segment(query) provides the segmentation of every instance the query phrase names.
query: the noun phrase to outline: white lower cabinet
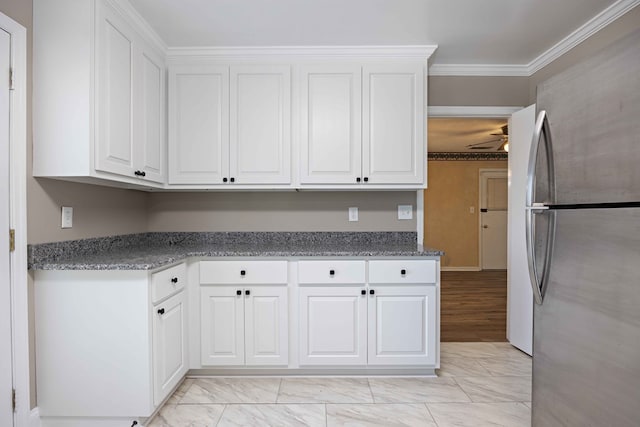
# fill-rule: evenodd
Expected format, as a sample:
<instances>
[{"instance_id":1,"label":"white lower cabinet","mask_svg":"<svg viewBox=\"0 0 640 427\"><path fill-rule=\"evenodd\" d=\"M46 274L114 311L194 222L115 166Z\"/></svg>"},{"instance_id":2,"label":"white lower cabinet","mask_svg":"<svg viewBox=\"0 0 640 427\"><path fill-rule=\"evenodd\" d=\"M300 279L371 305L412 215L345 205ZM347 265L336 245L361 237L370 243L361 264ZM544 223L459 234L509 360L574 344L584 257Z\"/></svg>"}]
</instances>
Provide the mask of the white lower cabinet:
<instances>
[{"instance_id":1,"label":"white lower cabinet","mask_svg":"<svg viewBox=\"0 0 640 427\"><path fill-rule=\"evenodd\" d=\"M288 365L288 308L287 285L279 286L255 286L251 287L229 286L204 286L200 288L201 306L201 365L206 366L270 366L275 365L284 366Z\"/></svg>"}]
</instances>

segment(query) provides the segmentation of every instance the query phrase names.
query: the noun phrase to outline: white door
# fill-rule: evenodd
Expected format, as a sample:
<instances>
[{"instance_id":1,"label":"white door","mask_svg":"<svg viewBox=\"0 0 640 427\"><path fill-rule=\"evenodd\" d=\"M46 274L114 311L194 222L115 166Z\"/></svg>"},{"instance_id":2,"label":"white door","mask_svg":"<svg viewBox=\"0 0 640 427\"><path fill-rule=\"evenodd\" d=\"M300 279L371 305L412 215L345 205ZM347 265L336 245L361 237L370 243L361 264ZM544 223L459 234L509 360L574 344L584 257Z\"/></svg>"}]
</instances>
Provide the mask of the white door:
<instances>
[{"instance_id":1,"label":"white door","mask_svg":"<svg viewBox=\"0 0 640 427\"><path fill-rule=\"evenodd\" d=\"M134 67L135 47L135 32L114 9L102 0L99 4L98 39L98 67L97 72L98 100L96 157L96 170L134 177L133 129Z\"/></svg>"},{"instance_id":2,"label":"white door","mask_svg":"<svg viewBox=\"0 0 640 427\"><path fill-rule=\"evenodd\" d=\"M480 216L481 220L481 266L483 270L505 270L507 266L507 231L508 185L507 170L501 171L484 171L480 170L481 192L480 206L481 210Z\"/></svg>"},{"instance_id":3,"label":"white door","mask_svg":"<svg viewBox=\"0 0 640 427\"><path fill-rule=\"evenodd\" d=\"M173 184L222 184L229 175L229 67L219 66L174 66L169 69L168 100L168 132L169 174L168 183Z\"/></svg>"},{"instance_id":4,"label":"white door","mask_svg":"<svg viewBox=\"0 0 640 427\"><path fill-rule=\"evenodd\" d=\"M13 382L12 354L11 295L9 238L10 220L9 201L10 203L9 178L10 157L9 144L9 117L10 97L9 84L10 62L10 35L4 31L0 29L0 426L13 426L12 396Z\"/></svg>"},{"instance_id":5,"label":"white door","mask_svg":"<svg viewBox=\"0 0 640 427\"><path fill-rule=\"evenodd\" d=\"M299 292L300 316L300 365L366 365L367 361L367 297L361 294L365 286L341 286L335 287L325 286L323 287L300 287Z\"/></svg>"},{"instance_id":6,"label":"white door","mask_svg":"<svg viewBox=\"0 0 640 427\"><path fill-rule=\"evenodd\" d=\"M155 306L153 314L153 347L154 381L154 402L157 406L173 389L182 378L187 369L186 358L186 316L185 305L186 295L184 290L164 302Z\"/></svg>"},{"instance_id":7,"label":"white door","mask_svg":"<svg viewBox=\"0 0 640 427\"><path fill-rule=\"evenodd\" d=\"M206 366L229 365L244 365L245 361L244 352L244 304L242 288L233 286L213 286L201 288L201 365Z\"/></svg>"},{"instance_id":8,"label":"white door","mask_svg":"<svg viewBox=\"0 0 640 427\"><path fill-rule=\"evenodd\" d=\"M527 171L530 146L535 125L536 106L535 104L513 114L509 125L510 133L510 145L508 165L509 173L508 208L508 244L507 295L507 338L511 344L528 354L532 355L533 325L533 298L528 269L526 250L525 223L525 199Z\"/></svg>"},{"instance_id":9,"label":"white door","mask_svg":"<svg viewBox=\"0 0 640 427\"><path fill-rule=\"evenodd\" d=\"M361 148L361 67L357 65L310 65L302 67L300 74L301 103L300 108L301 127L300 148L300 183L305 184L356 184L362 181L361 161L362 157Z\"/></svg>"},{"instance_id":10,"label":"white door","mask_svg":"<svg viewBox=\"0 0 640 427\"><path fill-rule=\"evenodd\" d=\"M288 362L288 300L287 296L288 290L287 286L255 286L245 290L245 347L246 365L279 365L286 366Z\"/></svg>"},{"instance_id":11,"label":"white door","mask_svg":"<svg viewBox=\"0 0 640 427\"><path fill-rule=\"evenodd\" d=\"M436 286L399 286L395 285L383 286L379 285L369 287L375 294L368 294L368 364L373 365L412 365L435 364L436 358Z\"/></svg>"},{"instance_id":12,"label":"white door","mask_svg":"<svg viewBox=\"0 0 640 427\"><path fill-rule=\"evenodd\" d=\"M363 68L363 180L373 184L421 184L424 180L424 150L425 138L424 133L426 118L424 114L424 70L422 65L370 65Z\"/></svg>"},{"instance_id":13,"label":"white door","mask_svg":"<svg viewBox=\"0 0 640 427\"><path fill-rule=\"evenodd\" d=\"M290 153L291 135L291 74L289 66L264 66L232 66L230 74L230 181L240 184L290 184L291 157Z\"/></svg>"},{"instance_id":14,"label":"white door","mask_svg":"<svg viewBox=\"0 0 640 427\"><path fill-rule=\"evenodd\" d=\"M165 112L164 108L165 84L163 60L150 48L144 45L139 59L138 75L139 81L139 100L140 104L134 111L141 115L136 119L134 124L136 133L136 168L145 173L144 179L156 182L163 183L165 179L165 153L166 149L165 130Z\"/></svg>"}]
</instances>

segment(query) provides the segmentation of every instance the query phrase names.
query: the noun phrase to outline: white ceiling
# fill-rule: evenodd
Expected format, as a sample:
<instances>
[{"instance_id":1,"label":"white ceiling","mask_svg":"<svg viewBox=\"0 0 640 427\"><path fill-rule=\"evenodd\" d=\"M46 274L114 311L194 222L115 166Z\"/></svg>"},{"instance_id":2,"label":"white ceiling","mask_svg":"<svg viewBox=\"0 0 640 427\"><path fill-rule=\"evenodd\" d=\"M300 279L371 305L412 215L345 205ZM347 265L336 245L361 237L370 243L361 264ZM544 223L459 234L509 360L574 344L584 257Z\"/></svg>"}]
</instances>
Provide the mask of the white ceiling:
<instances>
[{"instance_id":1,"label":"white ceiling","mask_svg":"<svg viewBox=\"0 0 640 427\"><path fill-rule=\"evenodd\" d=\"M432 59L432 64L528 64L616 1L611 0L246 0L129 0L141 15L170 47L338 45L408 45L435 44L439 46Z\"/></svg>"},{"instance_id":2,"label":"white ceiling","mask_svg":"<svg viewBox=\"0 0 640 427\"><path fill-rule=\"evenodd\" d=\"M507 124L507 119L498 119L484 118L480 119L472 118L428 118L428 144L429 152L497 152L502 144L501 137L492 135L494 133L502 134L501 127ZM486 149L472 149L467 146L482 143L492 141L491 143L479 145L478 147L486 147Z\"/></svg>"}]
</instances>

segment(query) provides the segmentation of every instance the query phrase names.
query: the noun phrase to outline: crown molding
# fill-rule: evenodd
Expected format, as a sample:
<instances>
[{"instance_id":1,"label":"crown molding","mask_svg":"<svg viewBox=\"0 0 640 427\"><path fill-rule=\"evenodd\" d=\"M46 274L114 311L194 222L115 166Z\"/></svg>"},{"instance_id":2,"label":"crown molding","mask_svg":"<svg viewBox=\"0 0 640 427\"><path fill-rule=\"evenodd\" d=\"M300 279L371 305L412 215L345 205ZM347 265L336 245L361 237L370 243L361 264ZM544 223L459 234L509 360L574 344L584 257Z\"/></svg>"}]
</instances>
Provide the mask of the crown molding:
<instances>
[{"instance_id":1,"label":"crown molding","mask_svg":"<svg viewBox=\"0 0 640 427\"><path fill-rule=\"evenodd\" d=\"M527 65L499 64L434 64L429 69L428 76L522 76L529 77L529 70Z\"/></svg>"},{"instance_id":2,"label":"crown molding","mask_svg":"<svg viewBox=\"0 0 640 427\"><path fill-rule=\"evenodd\" d=\"M524 108L520 106L427 106L427 117L458 117L481 118L506 118L511 117L512 114Z\"/></svg>"},{"instance_id":3,"label":"crown molding","mask_svg":"<svg viewBox=\"0 0 640 427\"><path fill-rule=\"evenodd\" d=\"M400 46L387 45L389 46L271 46L207 47L171 47L167 49L168 58L184 60L188 58L193 59L236 60L267 59L298 58L321 59L369 59L374 60L383 58L401 60L422 61L426 62L436 49L438 45Z\"/></svg>"},{"instance_id":4,"label":"crown molding","mask_svg":"<svg viewBox=\"0 0 640 427\"><path fill-rule=\"evenodd\" d=\"M524 76L529 77L596 33L640 4L640 0L618 0L588 21L527 64L434 64L429 69L429 76Z\"/></svg>"},{"instance_id":5,"label":"crown molding","mask_svg":"<svg viewBox=\"0 0 640 427\"><path fill-rule=\"evenodd\" d=\"M143 37L157 49L166 55L168 48L167 44L164 41L159 35L131 4L128 0L110 0L111 5L115 7L121 14L132 22L137 30L142 32Z\"/></svg>"},{"instance_id":6,"label":"crown molding","mask_svg":"<svg viewBox=\"0 0 640 427\"><path fill-rule=\"evenodd\" d=\"M591 19L529 63L527 67L531 75L543 68L579 44L640 4L640 0L619 0Z\"/></svg>"}]
</instances>

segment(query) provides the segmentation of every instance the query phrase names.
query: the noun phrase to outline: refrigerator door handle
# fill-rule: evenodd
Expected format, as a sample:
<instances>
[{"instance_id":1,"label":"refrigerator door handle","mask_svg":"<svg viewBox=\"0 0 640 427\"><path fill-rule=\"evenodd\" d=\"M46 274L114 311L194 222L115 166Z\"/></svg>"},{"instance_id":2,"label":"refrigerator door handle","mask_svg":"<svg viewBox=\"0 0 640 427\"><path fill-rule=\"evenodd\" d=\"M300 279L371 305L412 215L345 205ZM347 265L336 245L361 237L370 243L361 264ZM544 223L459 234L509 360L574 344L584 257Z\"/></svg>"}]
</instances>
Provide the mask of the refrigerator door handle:
<instances>
[{"instance_id":1,"label":"refrigerator door handle","mask_svg":"<svg viewBox=\"0 0 640 427\"><path fill-rule=\"evenodd\" d=\"M547 285L553 248L555 241L555 213L542 203L534 203L536 167L538 153L540 146L540 140L544 134L546 147L546 159L547 163L549 202L555 203L555 178L551 135L546 111L541 110L537 118L530 151L527 175L526 202L526 213L525 217L526 227L526 244L528 267L534 299L537 304L542 304ZM546 214L550 216L547 232L545 256L541 278L536 269L534 214Z\"/></svg>"}]
</instances>

